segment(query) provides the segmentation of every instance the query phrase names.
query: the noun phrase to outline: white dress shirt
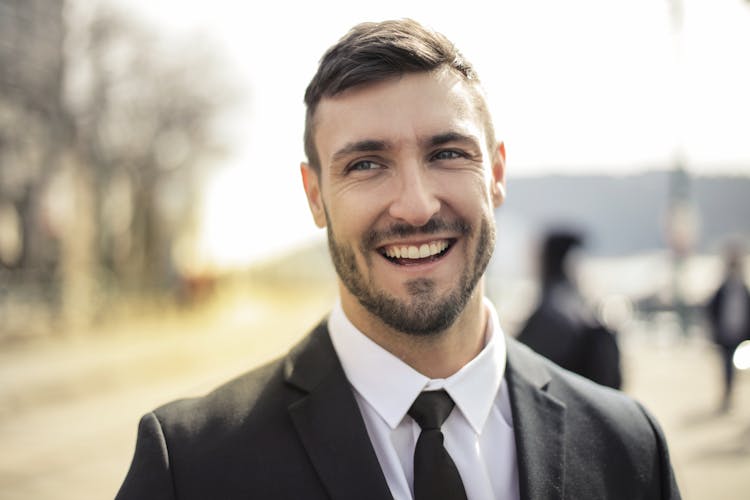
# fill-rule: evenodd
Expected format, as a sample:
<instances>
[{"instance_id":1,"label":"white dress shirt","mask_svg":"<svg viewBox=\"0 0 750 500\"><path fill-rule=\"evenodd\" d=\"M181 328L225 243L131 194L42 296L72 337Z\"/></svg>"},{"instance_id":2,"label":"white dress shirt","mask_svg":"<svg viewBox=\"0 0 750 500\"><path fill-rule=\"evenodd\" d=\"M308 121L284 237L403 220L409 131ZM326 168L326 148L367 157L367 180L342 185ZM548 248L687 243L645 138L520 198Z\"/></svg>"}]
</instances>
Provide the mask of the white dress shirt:
<instances>
[{"instance_id":1,"label":"white dress shirt","mask_svg":"<svg viewBox=\"0 0 750 500\"><path fill-rule=\"evenodd\" d=\"M420 428L406 413L421 391L445 389L457 405L442 427L444 445L458 468L469 500L500 499L519 499L516 453L509 396L504 374L506 359L505 339L493 305L485 298L484 305L488 318L485 336L485 346L477 356L456 373L445 379L431 379L421 374L361 333L348 319L338 301L329 317L328 326L332 341L347 377L352 386L371 441L390 490L395 500L411 500L413 496L413 455Z\"/></svg>"}]
</instances>

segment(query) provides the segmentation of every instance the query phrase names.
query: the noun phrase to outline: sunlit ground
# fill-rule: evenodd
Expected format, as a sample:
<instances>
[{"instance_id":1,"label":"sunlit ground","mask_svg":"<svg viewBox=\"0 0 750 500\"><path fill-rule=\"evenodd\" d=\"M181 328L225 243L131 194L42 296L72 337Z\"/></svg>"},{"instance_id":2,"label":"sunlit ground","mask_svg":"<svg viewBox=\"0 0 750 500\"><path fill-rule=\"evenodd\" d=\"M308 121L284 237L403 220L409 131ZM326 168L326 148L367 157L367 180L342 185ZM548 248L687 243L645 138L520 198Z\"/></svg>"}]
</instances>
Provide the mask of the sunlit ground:
<instances>
[{"instance_id":1,"label":"sunlit ground","mask_svg":"<svg viewBox=\"0 0 750 500\"><path fill-rule=\"evenodd\" d=\"M133 315L129 320L67 339L42 337L32 342L7 344L0 355L0 499L97 499L113 497L126 472L132 455L138 419L144 412L172 399L202 393L226 380L283 353L325 315L336 295L332 281L290 280L272 281L266 277L245 279L216 294L197 309L144 316ZM746 498L750 482L750 372L742 372L737 381L735 405L729 413L718 415L720 369L718 359L698 326L683 340L674 321L667 316L651 324L638 321L625 322L622 332L626 391L640 400L658 417L667 435L678 480L686 500ZM633 275L633 260L611 261L593 266L599 280L614 282L619 275ZM501 304L511 324L515 314Z\"/></svg>"}]
</instances>

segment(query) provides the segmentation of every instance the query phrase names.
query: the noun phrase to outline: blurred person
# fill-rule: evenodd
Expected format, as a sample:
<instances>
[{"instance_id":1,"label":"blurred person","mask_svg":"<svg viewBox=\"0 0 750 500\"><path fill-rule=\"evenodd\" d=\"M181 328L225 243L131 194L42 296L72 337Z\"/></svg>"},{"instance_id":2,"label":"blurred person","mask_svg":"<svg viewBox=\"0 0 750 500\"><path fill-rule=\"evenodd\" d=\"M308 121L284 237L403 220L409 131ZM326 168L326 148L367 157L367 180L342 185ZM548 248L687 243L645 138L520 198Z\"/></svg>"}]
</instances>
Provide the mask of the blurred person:
<instances>
[{"instance_id":1,"label":"blurred person","mask_svg":"<svg viewBox=\"0 0 750 500\"><path fill-rule=\"evenodd\" d=\"M284 357L247 373L203 397L170 403L142 417L133 462L119 493L119 499L179 498L350 499L656 499L679 498L664 437L654 418L635 401L564 371L503 334L493 305L484 296L483 275L495 242L494 210L505 198L505 146L496 140L484 95L473 67L445 37L410 20L358 24L325 53L306 92L305 162L301 166L302 180L315 224L327 229L329 249L338 275L339 296L329 316Z\"/></svg>"},{"instance_id":2,"label":"blurred person","mask_svg":"<svg viewBox=\"0 0 750 500\"><path fill-rule=\"evenodd\" d=\"M725 276L720 286L712 296L707 307L708 316L714 341L721 355L723 372L723 391L720 406L720 411L728 411L731 405L731 400L734 382L735 370L733 363L733 354L741 342L750 339L750 293L744 279L743 254L743 247L738 243L730 243L726 249L725 260Z\"/></svg>"},{"instance_id":3,"label":"blurred person","mask_svg":"<svg viewBox=\"0 0 750 500\"><path fill-rule=\"evenodd\" d=\"M576 284L573 254L583 243L583 235L573 231L560 230L547 233L542 247L540 263L541 293L539 303L519 332L516 339L562 367L603 385L619 389L622 383L619 349L615 334L596 319L595 315L581 295Z\"/></svg>"}]
</instances>

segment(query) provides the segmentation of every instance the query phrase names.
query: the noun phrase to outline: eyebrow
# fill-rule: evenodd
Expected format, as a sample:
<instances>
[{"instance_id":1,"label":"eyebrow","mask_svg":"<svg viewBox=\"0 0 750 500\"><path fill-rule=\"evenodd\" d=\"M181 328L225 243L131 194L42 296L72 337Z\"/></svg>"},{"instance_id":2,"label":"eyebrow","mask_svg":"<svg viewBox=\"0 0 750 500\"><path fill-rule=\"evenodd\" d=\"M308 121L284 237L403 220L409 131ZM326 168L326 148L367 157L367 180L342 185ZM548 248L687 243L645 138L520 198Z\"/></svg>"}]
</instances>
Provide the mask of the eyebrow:
<instances>
[{"instance_id":1,"label":"eyebrow","mask_svg":"<svg viewBox=\"0 0 750 500\"><path fill-rule=\"evenodd\" d=\"M480 143L478 139L472 135L463 134L454 131L450 131L429 137L425 142L428 146L433 147L442 145L453 142L460 142L469 143L478 148L480 147Z\"/></svg>"},{"instance_id":2,"label":"eyebrow","mask_svg":"<svg viewBox=\"0 0 750 500\"><path fill-rule=\"evenodd\" d=\"M391 148L390 146L386 141L378 140L363 140L349 143L334 153L332 157L332 161L335 162L354 153L383 151Z\"/></svg>"}]
</instances>

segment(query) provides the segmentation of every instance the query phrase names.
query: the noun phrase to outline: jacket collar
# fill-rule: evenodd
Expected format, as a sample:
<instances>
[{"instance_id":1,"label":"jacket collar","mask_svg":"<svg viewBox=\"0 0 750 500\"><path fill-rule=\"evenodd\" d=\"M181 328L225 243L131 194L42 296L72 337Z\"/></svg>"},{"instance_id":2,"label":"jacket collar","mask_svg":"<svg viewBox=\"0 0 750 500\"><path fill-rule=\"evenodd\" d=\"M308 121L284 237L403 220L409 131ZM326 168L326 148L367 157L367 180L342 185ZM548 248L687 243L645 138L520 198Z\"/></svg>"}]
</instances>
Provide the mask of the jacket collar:
<instances>
[{"instance_id":1,"label":"jacket collar","mask_svg":"<svg viewBox=\"0 0 750 500\"><path fill-rule=\"evenodd\" d=\"M289 406L290 416L312 463L332 499L350 499L379 500L392 498L384 476L366 430L365 424L353 394L331 342L324 321L307 337L291 351L285 362L285 378L288 383L304 392L303 396Z\"/></svg>"},{"instance_id":2,"label":"jacket collar","mask_svg":"<svg viewBox=\"0 0 750 500\"><path fill-rule=\"evenodd\" d=\"M508 362L506 370L512 410L518 462L520 496L522 500L539 500L553 498L564 498L564 477L565 405L548 392L551 378L546 366L530 350L513 339L508 338Z\"/></svg>"}]
</instances>

